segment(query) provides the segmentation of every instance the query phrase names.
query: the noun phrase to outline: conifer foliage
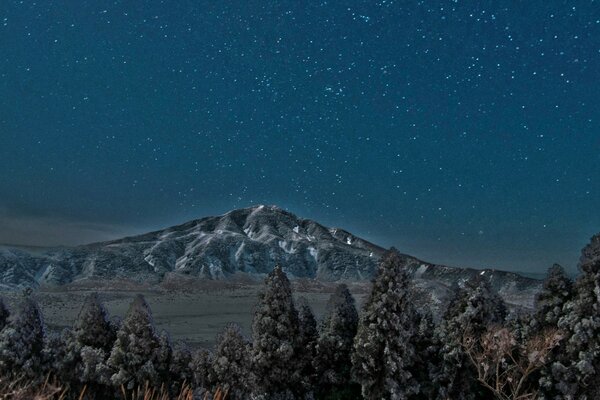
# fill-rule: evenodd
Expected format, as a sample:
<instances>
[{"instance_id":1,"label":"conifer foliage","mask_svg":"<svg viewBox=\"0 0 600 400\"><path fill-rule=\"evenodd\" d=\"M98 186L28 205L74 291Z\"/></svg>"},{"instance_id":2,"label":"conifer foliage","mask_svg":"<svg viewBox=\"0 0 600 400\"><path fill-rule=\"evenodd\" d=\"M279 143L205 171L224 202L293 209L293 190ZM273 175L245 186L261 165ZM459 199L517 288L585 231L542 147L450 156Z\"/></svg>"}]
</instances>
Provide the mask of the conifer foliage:
<instances>
[{"instance_id":1,"label":"conifer foliage","mask_svg":"<svg viewBox=\"0 0 600 400\"><path fill-rule=\"evenodd\" d=\"M543 387L557 399L577 399L588 400L600 398L600 258L588 258L592 260L580 266L582 273L574 285L574 293L572 299L564 304L561 318L558 322L558 327L564 333L565 338L555 358L550 366L550 373L542 381Z\"/></svg>"},{"instance_id":2,"label":"conifer foliage","mask_svg":"<svg viewBox=\"0 0 600 400\"><path fill-rule=\"evenodd\" d=\"M354 378L361 385L363 397L367 400L378 400L383 399L400 400L407 399L420 392L420 386L413 374L413 368L416 362L415 342L418 322L418 316L411 298L411 286L408 274L402 266L402 261L399 254L394 249L386 254L380 265L370 296L361 315L352 358Z\"/></svg>"},{"instance_id":3,"label":"conifer foliage","mask_svg":"<svg viewBox=\"0 0 600 400\"><path fill-rule=\"evenodd\" d=\"M111 371L107 364L107 359L110 354L116 338L116 332L109 320L108 313L100 301L98 294L94 293L85 298L84 303L71 331L64 332L62 336L65 343L67 359L62 367L64 371L68 372L71 363L73 367L72 371L73 375L72 381L80 384L74 387L90 386L96 391L105 391L110 384Z\"/></svg>"},{"instance_id":4,"label":"conifer foliage","mask_svg":"<svg viewBox=\"0 0 600 400\"><path fill-rule=\"evenodd\" d=\"M259 395L269 399L291 399L295 398L292 388L299 387L300 377L296 362L299 354L299 320L297 311L294 304L290 282L281 268L277 266L267 277L265 281L265 288L259 296L259 301L255 313L252 326L253 335L252 367L256 377L256 388Z\"/></svg>"},{"instance_id":5,"label":"conifer foliage","mask_svg":"<svg viewBox=\"0 0 600 400\"><path fill-rule=\"evenodd\" d=\"M464 338L472 336L478 337L484 334L489 326L503 323L506 316L506 307L502 299L491 288L487 279L481 275L478 275L466 282L463 287L457 290L455 296L450 302L437 331L437 338L440 344L441 362L434 377L438 391L438 399L472 400L484 397L489 394L482 393L482 388L476 379L476 372L464 349Z\"/></svg>"},{"instance_id":6,"label":"conifer foliage","mask_svg":"<svg viewBox=\"0 0 600 400\"><path fill-rule=\"evenodd\" d=\"M178 342L173 346L172 361L169 367L170 378L169 380L171 392L176 393L185 385L194 385L194 378L192 370L192 353L186 342Z\"/></svg>"},{"instance_id":7,"label":"conifer foliage","mask_svg":"<svg viewBox=\"0 0 600 400\"><path fill-rule=\"evenodd\" d=\"M316 353L317 340L318 336L317 323L311 308L306 298L302 297L298 299L297 305L299 318L299 332L298 345L299 351L297 359L298 365L298 371L300 379L298 391L300 393L307 394L312 392L317 378L315 371L314 364Z\"/></svg>"},{"instance_id":8,"label":"conifer foliage","mask_svg":"<svg viewBox=\"0 0 600 400\"><path fill-rule=\"evenodd\" d=\"M109 353L116 338L116 332L110 322L108 313L100 301L97 293L92 293L86 298L79 314L73 327L73 337L80 347L86 346L103 350Z\"/></svg>"},{"instance_id":9,"label":"conifer foliage","mask_svg":"<svg viewBox=\"0 0 600 400\"><path fill-rule=\"evenodd\" d=\"M328 300L325 314L320 325L320 335L317 342L317 353L315 361L316 369L319 379L319 384L324 392L346 388L351 384L351 357L354 339L356 335L358 324L358 313L355 305L355 301L346 284L340 284Z\"/></svg>"},{"instance_id":10,"label":"conifer foliage","mask_svg":"<svg viewBox=\"0 0 600 400\"><path fill-rule=\"evenodd\" d=\"M17 377L22 376L31 380L39 380L43 378L43 360L44 338L45 334L43 321L41 313L36 303L31 297L27 296L22 301L18 312L11 319L8 324L0 333L0 376Z\"/></svg>"},{"instance_id":11,"label":"conifer foliage","mask_svg":"<svg viewBox=\"0 0 600 400\"><path fill-rule=\"evenodd\" d=\"M253 384L250 361L250 343L244 336L239 326L235 324L230 324L225 329L217 338L212 368L217 386L221 388L228 394L228 398L232 400L241 400L249 398Z\"/></svg>"},{"instance_id":12,"label":"conifer foliage","mask_svg":"<svg viewBox=\"0 0 600 400\"><path fill-rule=\"evenodd\" d=\"M160 355L161 341L155 330L150 308L143 296L139 295L133 301L118 333L108 361L108 366L114 371L111 377L111 382L118 387L122 385L129 389L139 386L143 387L146 382L151 382L160 387L161 359Z\"/></svg>"},{"instance_id":13,"label":"conifer foliage","mask_svg":"<svg viewBox=\"0 0 600 400\"><path fill-rule=\"evenodd\" d=\"M566 303L571 300L573 294L572 281L566 274L563 268L559 264L555 264L549 270L541 291L536 295L535 302L535 322L538 328L557 327L560 319L563 315L563 308Z\"/></svg>"},{"instance_id":14,"label":"conifer foliage","mask_svg":"<svg viewBox=\"0 0 600 400\"><path fill-rule=\"evenodd\" d=\"M10 318L10 313L4 302L4 301L0 296L0 331L8 324L9 316Z\"/></svg>"},{"instance_id":15,"label":"conifer foliage","mask_svg":"<svg viewBox=\"0 0 600 400\"><path fill-rule=\"evenodd\" d=\"M29 293L24 297L18 310L11 314L0 298L0 383L19 377L35 383L52 376L73 390L68 398L77 398L83 388L87 398L97 400L130 398L122 393L147 385L175 397L187 385L194 389L194 398L211 398L219 393L233 400L359 400L462 400L499 399L590 400L600 398L600 259L595 248L584 251L581 275L574 284L559 265L552 267L536 299L534 312L527 314L513 312L508 320L505 303L492 288L484 272L458 286L443 315L433 315L414 287L402 256L392 248L382 259L369 296L360 315L348 287L343 284L335 287L319 325L306 298L294 301L290 282L280 267L275 268L267 277L256 308L252 326L252 341L247 339L238 325L229 325L218 335L214 352L204 349L192 351L183 343L172 345L168 332L157 333L149 306L140 294L134 299L124 320L117 329L96 294L88 296L72 328L46 334L41 312Z\"/></svg>"}]
</instances>

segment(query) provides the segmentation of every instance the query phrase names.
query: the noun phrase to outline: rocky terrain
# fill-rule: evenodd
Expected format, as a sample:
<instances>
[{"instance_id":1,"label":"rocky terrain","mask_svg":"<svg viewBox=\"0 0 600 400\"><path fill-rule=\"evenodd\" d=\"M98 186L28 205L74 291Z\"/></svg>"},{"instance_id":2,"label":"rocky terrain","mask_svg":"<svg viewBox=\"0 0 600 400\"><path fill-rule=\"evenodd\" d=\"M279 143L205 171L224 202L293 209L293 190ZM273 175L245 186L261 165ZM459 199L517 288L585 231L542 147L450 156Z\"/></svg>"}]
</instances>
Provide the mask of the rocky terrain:
<instances>
[{"instance_id":1,"label":"rocky terrain","mask_svg":"<svg viewBox=\"0 0 600 400\"><path fill-rule=\"evenodd\" d=\"M379 259L385 250L342 229L325 227L314 221L300 218L278 207L262 205L233 211L221 216L204 218L162 230L112 241L67 248L56 248L43 250L5 247L0 249L0 286L6 288L46 285L60 285L89 280L123 280L153 284L159 283L167 276L177 275L212 280L221 280L240 275L260 278L280 263L289 277L315 279L321 281L365 281L372 277ZM486 275L497 290L509 293L536 290L540 285L539 281L505 271L456 268L432 264L404 255L405 265L418 280L434 294L440 292L477 274Z\"/></svg>"}]
</instances>

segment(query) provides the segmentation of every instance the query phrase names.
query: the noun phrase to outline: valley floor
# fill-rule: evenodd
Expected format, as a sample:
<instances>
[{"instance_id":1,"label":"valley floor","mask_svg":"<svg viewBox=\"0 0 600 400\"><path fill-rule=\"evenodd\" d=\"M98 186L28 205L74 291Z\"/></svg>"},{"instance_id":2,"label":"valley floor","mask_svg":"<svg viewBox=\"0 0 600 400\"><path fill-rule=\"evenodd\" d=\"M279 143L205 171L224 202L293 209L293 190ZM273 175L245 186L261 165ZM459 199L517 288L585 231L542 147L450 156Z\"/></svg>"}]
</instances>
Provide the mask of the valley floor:
<instances>
[{"instance_id":1,"label":"valley floor","mask_svg":"<svg viewBox=\"0 0 600 400\"><path fill-rule=\"evenodd\" d=\"M258 298L258 292L263 287L262 283L258 284L204 285L202 287L173 290L162 288L111 288L94 290L99 293L101 299L111 316L123 317L135 295L142 292L152 309L156 326L158 330L166 329L170 334L173 342L180 340L184 341L192 347L212 348L217 334L229 323L234 322L240 325L246 335L250 335L254 308ZM42 311L48 328L57 331L67 327L71 327L80 310L85 296L92 291L85 287L71 287L66 290L46 289L36 291L34 295ZM324 312L326 303L335 285L308 285L298 280L294 285L295 297L306 296L318 319ZM357 302L357 307L361 307L366 295L368 284L355 284L350 287ZM21 296L21 292L0 292L1 296L11 305Z\"/></svg>"}]
</instances>

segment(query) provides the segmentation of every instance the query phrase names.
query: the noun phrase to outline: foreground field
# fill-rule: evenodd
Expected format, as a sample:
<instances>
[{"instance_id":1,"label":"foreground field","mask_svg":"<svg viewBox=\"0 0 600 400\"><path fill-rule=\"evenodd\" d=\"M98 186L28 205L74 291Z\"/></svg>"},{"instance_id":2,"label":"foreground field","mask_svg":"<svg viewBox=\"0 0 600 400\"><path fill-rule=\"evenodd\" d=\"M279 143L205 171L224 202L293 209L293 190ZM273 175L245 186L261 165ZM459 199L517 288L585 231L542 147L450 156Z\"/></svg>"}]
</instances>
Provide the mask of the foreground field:
<instances>
[{"instance_id":1,"label":"foreground field","mask_svg":"<svg viewBox=\"0 0 600 400\"><path fill-rule=\"evenodd\" d=\"M156 326L169 332L173 341L183 340L192 347L212 348L216 336L230 322L238 323L246 334L250 336L253 313L262 284L247 284L205 285L194 288L187 288L183 290L173 290L162 288L152 288L102 289L96 290L111 316L123 317L136 294L140 293L144 295L152 309ZM37 291L35 295L45 318L45 322L50 330L61 330L72 325L78 314L85 296L93 291L83 287L75 288L71 287L64 290L48 289ZM305 296L318 318L323 315L326 303L335 285L324 285L312 286L297 282L295 286L295 297ZM368 284L358 284L350 287L359 307L363 304ZM21 292L0 292L10 305L21 296Z\"/></svg>"}]
</instances>

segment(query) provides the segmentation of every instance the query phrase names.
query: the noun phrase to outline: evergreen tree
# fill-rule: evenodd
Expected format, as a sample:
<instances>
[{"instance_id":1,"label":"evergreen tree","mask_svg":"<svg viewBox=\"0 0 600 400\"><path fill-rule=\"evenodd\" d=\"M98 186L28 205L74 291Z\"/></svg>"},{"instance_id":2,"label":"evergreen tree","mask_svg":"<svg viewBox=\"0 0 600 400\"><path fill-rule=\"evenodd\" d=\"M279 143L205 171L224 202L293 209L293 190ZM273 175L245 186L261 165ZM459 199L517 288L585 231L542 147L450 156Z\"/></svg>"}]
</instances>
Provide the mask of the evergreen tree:
<instances>
[{"instance_id":1,"label":"evergreen tree","mask_svg":"<svg viewBox=\"0 0 600 400\"><path fill-rule=\"evenodd\" d=\"M562 399L569 400L573 399L590 400L600 398L600 297L600 259L591 257L589 262L581 266L582 274L575 283L573 298L564 305L562 315L558 322L558 326L564 335L563 341L559 347L551 364L545 371L549 370L541 381L542 386L547 398Z\"/></svg>"},{"instance_id":2,"label":"evergreen tree","mask_svg":"<svg viewBox=\"0 0 600 400\"><path fill-rule=\"evenodd\" d=\"M250 359L250 343L244 336L239 326L235 324L230 324L218 335L215 350L215 354L212 365L212 370L214 374L216 383L221 389L227 391L227 398L234 400L243 400L249 398L253 383L252 379Z\"/></svg>"},{"instance_id":3,"label":"evergreen tree","mask_svg":"<svg viewBox=\"0 0 600 400\"><path fill-rule=\"evenodd\" d=\"M118 387L122 385L129 390L139 386L143 386L147 383L157 387L161 386L160 375L160 353L161 341L156 332L150 308L142 295L138 295L132 303L120 329L110 355L107 362L114 372L111 377L112 384Z\"/></svg>"},{"instance_id":4,"label":"evergreen tree","mask_svg":"<svg viewBox=\"0 0 600 400\"><path fill-rule=\"evenodd\" d=\"M172 393L179 393L184 385L194 385L194 378L192 368L192 353L187 345L183 342L177 342L173 348L172 359L170 366L170 375L171 389Z\"/></svg>"},{"instance_id":5,"label":"evergreen tree","mask_svg":"<svg viewBox=\"0 0 600 400\"><path fill-rule=\"evenodd\" d=\"M4 302L4 301L0 296L0 331L8 324L10 313Z\"/></svg>"},{"instance_id":6,"label":"evergreen tree","mask_svg":"<svg viewBox=\"0 0 600 400\"><path fill-rule=\"evenodd\" d=\"M548 272L541 291L535 297L535 313L531 323L530 331L538 331L542 329L557 328L560 320L567 321L569 317L565 314L568 307L564 306L571 301L574 295L573 282L567 277L563 268L556 263ZM548 356L548 362L540 369L538 378L542 399L558 399L564 395L563 390L568 393L571 387L575 384L574 375L565 365L569 365L569 360L565 359L565 347L567 343L564 339L556 348L552 350ZM562 330L563 337L568 335L569 328Z\"/></svg>"},{"instance_id":7,"label":"evergreen tree","mask_svg":"<svg viewBox=\"0 0 600 400\"><path fill-rule=\"evenodd\" d=\"M300 297L297 303L299 322L299 326L298 355L297 360L300 379L300 385L297 391L300 396L305 398L313 396L317 376L313 365L316 354L316 347L318 336L317 323L311 308L306 298Z\"/></svg>"},{"instance_id":8,"label":"evergreen tree","mask_svg":"<svg viewBox=\"0 0 600 400\"><path fill-rule=\"evenodd\" d=\"M549 270L541 291L535 296L535 323L537 329L552 327L557 327L559 319L563 316L563 307L571 298L573 294L572 283L571 279L566 275L564 270L559 264L555 264Z\"/></svg>"},{"instance_id":9,"label":"evergreen tree","mask_svg":"<svg viewBox=\"0 0 600 400\"><path fill-rule=\"evenodd\" d=\"M355 301L345 284L340 284L329 298L324 316L320 325L320 334L317 344L317 354L315 360L315 365L319 380L320 393L324 395L342 391L349 391L351 384L351 357L354 339L358 328L358 313L355 306Z\"/></svg>"},{"instance_id":10,"label":"evergreen tree","mask_svg":"<svg viewBox=\"0 0 600 400\"><path fill-rule=\"evenodd\" d=\"M463 341L466 336L480 337L486 330L488 326L495 324L502 324L506 316L506 307L503 301L491 288L487 279L477 274L475 277L467 281L464 286L457 291L454 298L450 302L437 332L438 340L441 345L440 351L442 360L438 370L435 375L436 384L439 388L437 399L469 400L489 398L490 394L483 391L482 387L476 380L476 372L463 347Z\"/></svg>"},{"instance_id":11,"label":"evergreen tree","mask_svg":"<svg viewBox=\"0 0 600 400\"><path fill-rule=\"evenodd\" d=\"M367 400L379 400L383 399L398 400L408 399L419 393L420 388L414 374L416 359L415 337L417 332L418 316L410 295L411 285L408 275L402 264L402 260L398 252L393 249L383 257L378 270L378 274L373 283L373 287L360 319L352 356L353 374L357 382L361 385L363 397Z\"/></svg>"},{"instance_id":12,"label":"evergreen tree","mask_svg":"<svg viewBox=\"0 0 600 400\"><path fill-rule=\"evenodd\" d=\"M41 379L43 372L44 326L42 315L35 301L30 296L23 299L17 314L12 317L7 325L0 333L0 376L17 377L24 377L31 380Z\"/></svg>"},{"instance_id":13,"label":"evergreen tree","mask_svg":"<svg viewBox=\"0 0 600 400\"><path fill-rule=\"evenodd\" d=\"M157 353L157 361L155 367L158 375L161 382L168 382L170 378L170 367L172 362L173 352L173 348L171 342L170 336L166 330L162 330L159 337L159 345Z\"/></svg>"},{"instance_id":14,"label":"evergreen tree","mask_svg":"<svg viewBox=\"0 0 600 400\"><path fill-rule=\"evenodd\" d=\"M205 349L199 349L192 354L192 358L190 368L193 378L193 383L196 388L200 389L200 394L205 390L212 390L215 381L212 369L213 359L211 352Z\"/></svg>"},{"instance_id":15,"label":"evergreen tree","mask_svg":"<svg viewBox=\"0 0 600 400\"><path fill-rule=\"evenodd\" d=\"M264 290L260 294L252 325L253 335L252 368L256 375L256 387L257 395L273 400L294 398L293 389L298 387L300 379L297 366L298 352L299 323L298 314L294 305L290 283L281 268L277 266L266 278Z\"/></svg>"},{"instance_id":16,"label":"evergreen tree","mask_svg":"<svg viewBox=\"0 0 600 400\"><path fill-rule=\"evenodd\" d=\"M110 352L116 338L116 331L110 321L107 311L100 301L96 292L87 296L72 329L74 339L80 347L88 346L94 348L101 349L106 352Z\"/></svg>"},{"instance_id":17,"label":"evergreen tree","mask_svg":"<svg viewBox=\"0 0 600 400\"><path fill-rule=\"evenodd\" d=\"M49 374L58 379L61 383L70 385L72 388L72 383L76 381L77 375L75 367L76 363L73 357L73 352L69 350L72 342L72 333L70 329L65 329L60 332L52 332L46 335L44 339L43 357L44 373Z\"/></svg>"},{"instance_id":18,"label":"evergreen tree","mask_svg":"<svg viewBox=\"0 0 600 400\"><path fill-rule=\"evenodd\" d=\"M60 351L64 353L61 361L55 360L56 367L60 369L64 381L69 381L73 391L81 391L85 385L89 393L94 393L98 399L112 392L110 385L111 371L107 364L107 359L110 353L116 337L116 332L108 317L108 313L100 301L97 294L93 293L86 297L72 329L64 331L61 337L64 347ZM55 354L55 358L60 357Z\"/></svg>"},{"instance_id":19,"label":"evergreen tree","mask_svg":"<svg viewBox=\"0 0 600 400\"><path fill-rule=\"evenodd\" d=\"M437 389L431 378L440 362L439 350L440 346L435 339L434 331L435 333L435 325L433 321L433 317L428 310L423 310L419 315L415 339L416 359L414 371L414 375L420 387L420 393L413 399L428 400L435 398L435 394Z\"/></svg>"}]
</instances>

